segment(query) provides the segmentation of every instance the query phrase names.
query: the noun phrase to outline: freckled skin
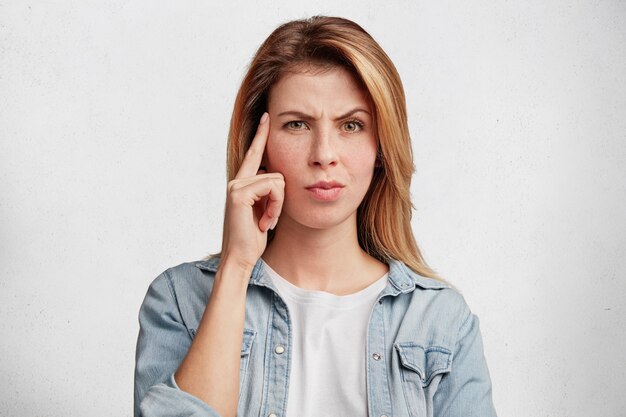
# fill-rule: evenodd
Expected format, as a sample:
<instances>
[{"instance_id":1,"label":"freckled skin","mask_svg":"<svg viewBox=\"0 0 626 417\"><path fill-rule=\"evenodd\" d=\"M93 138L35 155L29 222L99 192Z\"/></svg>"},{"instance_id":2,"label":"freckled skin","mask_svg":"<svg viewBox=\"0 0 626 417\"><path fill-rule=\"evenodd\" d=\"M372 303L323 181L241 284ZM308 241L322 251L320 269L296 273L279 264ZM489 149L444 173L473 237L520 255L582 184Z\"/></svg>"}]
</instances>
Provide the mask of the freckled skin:
<instances>
[{"instance_id":1,"label":"freckled skin","mask_svg":"<svg viewBox=\"0 0 626 417\"><path fill-rule=\"evenodd\" d=\"M366 92L362 91L349 72L341 68L315 74L307 73L288 73L271 89L268 104L271 123L269 136L266 148L266 164L269 172L279 172L285 177L285 198L279 222L283 225L320 229L330 228L349 222L356 223L356 211L369 188L374 171L377 149L377 142L373 124L372 111ZM306 188L320 181L336 181L344 185L335 201L320 201ZM362 109L346 116L350 112L356 109Z\"/></svg>"}]
</instances>

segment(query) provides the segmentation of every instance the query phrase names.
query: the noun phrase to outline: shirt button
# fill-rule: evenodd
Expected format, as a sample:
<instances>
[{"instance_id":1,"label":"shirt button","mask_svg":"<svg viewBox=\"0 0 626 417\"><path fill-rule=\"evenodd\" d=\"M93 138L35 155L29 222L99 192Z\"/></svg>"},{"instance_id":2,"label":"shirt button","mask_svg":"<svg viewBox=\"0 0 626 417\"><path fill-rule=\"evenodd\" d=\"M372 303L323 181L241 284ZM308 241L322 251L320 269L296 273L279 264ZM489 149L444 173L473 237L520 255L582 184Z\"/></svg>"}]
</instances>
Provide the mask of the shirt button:
<instances>
[{"instance_id":1,"label":"shirt button","mask_svg":"<svg viewBox=\"0 0 626 417\"><path fill-rule=\"evenodd\" d=\"M381 359L381 355L378 353L374 353L372 356L374 360L379 361ZM383 417L385 416L380 416Z\"/></svg>"},{"instance_id":2,"label":"shirt button","mask_svg":"<svg viewBox=\"0 0 626 417\"><path fill-rule=\"evenodd\" d=\"M285 352L285 348L281 345L277 345L275 348L275 353L281 355L279 354L283 354ZM273 414L269 414L271 415L267 417L277 417Z\"/></svg>"},{"instance_id":3,"label":"shirt button","mask_svg":"<svg viewBox=\"0 0 626 417\"><path fill-rule=\"evenodd\" d=\"M277 415L273 413L271 413L267 416L270 417L277 417Z\"/></svg>"},{"instance_id":4,"label":"shirt button","mask_svg":"<svg viewBox=\"0 0 626 417\"><path fill-rule=\"evenodd\" d=\"M386 415L382 415L379 417L388 417Z\"/></svg>"}]
</instances>

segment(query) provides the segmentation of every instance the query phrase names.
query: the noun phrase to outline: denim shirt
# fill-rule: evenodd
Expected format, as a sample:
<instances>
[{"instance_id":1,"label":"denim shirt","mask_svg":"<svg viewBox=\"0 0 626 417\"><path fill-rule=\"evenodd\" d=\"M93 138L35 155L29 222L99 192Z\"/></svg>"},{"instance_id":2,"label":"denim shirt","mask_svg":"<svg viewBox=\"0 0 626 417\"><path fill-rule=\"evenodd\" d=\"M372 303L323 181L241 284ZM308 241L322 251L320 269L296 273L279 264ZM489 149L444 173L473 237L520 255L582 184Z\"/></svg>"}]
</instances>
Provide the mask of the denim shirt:
<instances>
[{"instance_id":1,"label":"denim shirt","mask_svg":"<svg viewBox=\"0 0 626 417\"><path fill-rule=\"evenodd\" d=\"M491 397L491 383L484 355L478 320L470 311L461 295L445 283L420 276L399 261L390 261L388 283L373 306L369 320L366 344L366 377L368 417L487 417L496 416ZM219 416L211 406L178 388L173 376L190 347L207 303L220 258L212 259L181 264L165 271L151 283L139 314L140 330L137 344L135 376L134 417ZM261 258L254 267L247 290L246 309L240 367L240 396L238 406L238 417L284 417L288 395L292 333L289 311L273 285Z\"/></svg>"}]
</instances>

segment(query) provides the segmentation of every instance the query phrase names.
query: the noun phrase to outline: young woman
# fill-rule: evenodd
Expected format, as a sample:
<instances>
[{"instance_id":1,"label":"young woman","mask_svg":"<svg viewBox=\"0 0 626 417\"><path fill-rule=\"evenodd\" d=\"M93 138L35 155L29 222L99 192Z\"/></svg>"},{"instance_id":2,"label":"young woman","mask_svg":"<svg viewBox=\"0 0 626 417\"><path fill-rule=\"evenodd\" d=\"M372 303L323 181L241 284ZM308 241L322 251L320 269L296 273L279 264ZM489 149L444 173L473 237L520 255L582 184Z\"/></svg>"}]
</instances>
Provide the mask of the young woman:
<instances>
[{"instance_id":1,"label":"young woman","mask_svg":"<svg viewBox=\"0 0 626 417\"><path fill-rule=\"evenodd\" d=\"M422 259L410 228L411 206L409 189L413 168L403 89L395 67L377 43L358 24L342 18L316 17L284 24L275 30L258 50L243 81L234 106L228 145L228 187L221 255L167 269L151 284L141 309L135 380L135 416L236 416L300 417L326 415L347 416L494 416L490 382L476 316L471 313L461 296L435 275Z\"/></svg>"}]
</instances>

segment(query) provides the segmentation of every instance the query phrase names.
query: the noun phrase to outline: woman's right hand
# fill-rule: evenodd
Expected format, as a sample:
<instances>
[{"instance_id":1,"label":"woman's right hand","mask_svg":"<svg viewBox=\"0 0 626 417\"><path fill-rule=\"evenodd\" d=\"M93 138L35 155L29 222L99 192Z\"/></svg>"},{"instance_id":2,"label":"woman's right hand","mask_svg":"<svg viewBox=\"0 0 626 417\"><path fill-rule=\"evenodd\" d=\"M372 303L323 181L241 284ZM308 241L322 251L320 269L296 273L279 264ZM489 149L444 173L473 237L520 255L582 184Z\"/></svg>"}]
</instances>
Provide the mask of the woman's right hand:
<instances>
[{"instance_id":1,"label":"woman's right hand","mask_svg":"<svg viewBox=\"0 0 626 417\"><path fill-rule=\"evenodd\" d=\"M281 174L261 172L260 167L269 133L269 115L264 113L253 141L235 178L228 183L221 260L204 313L188 352L175 374L175 379L180 389L198 398L211 406L220 415L230 417L236 415L239 396L240 374L240 351L242 343L247 289L251 271L267 246L267 231L275 225L281 212L284 196L284 179Z\"/></svg>"},{"instance_id":2,"label":"woman's right hand","mask_svg":"<svg viewBox=\"0 0 626 417\"><path fill-rule=\"evenodd\" d=\"M245 156L242 164L234 179L228 183L222 245L222 262L232 262L236 265L250 271L263 253L267 244L267 231L275 227L282 209L284 197L284 177L279 173L267 173L261 169L261 165L270 130L269 113L264 113L258 126L257 131Z\"/></svg>"}]
</instances>

